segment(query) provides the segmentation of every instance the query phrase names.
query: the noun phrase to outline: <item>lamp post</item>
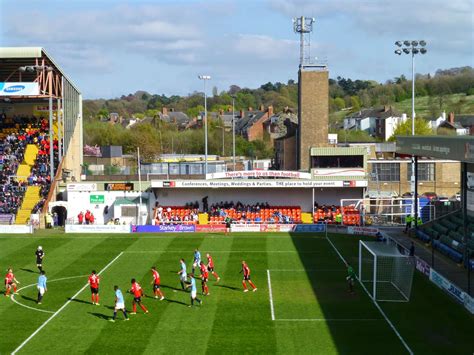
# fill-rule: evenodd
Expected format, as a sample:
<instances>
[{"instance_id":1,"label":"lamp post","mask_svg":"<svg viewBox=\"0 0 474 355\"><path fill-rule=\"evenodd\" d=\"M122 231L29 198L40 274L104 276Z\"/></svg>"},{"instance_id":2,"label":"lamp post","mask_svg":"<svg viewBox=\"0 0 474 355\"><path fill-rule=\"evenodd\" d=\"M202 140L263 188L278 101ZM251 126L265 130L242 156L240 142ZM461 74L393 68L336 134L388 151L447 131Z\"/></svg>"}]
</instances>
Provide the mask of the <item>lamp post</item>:
<instances>
[{"instance_id":1,"label":"lamp post","mask_svg":"<svg viewBox=\"0 0 474 355\"><path fill-rule=\"evenodd\" d=\"M222 156L225 157L225 127L223 126L216 126L215 128L223 129L222 130Z\"/></svg>"},{"instance_id":2,"label":"lamp post","mask_svg":"<svg viewBox=\"0 0 474 355\"><path fill-rule=\"evenodd\" d=\"M208 172L208 138L207 117L207 98L206 85L206 81L210 80L212 78L208 75L199 75L198 78L204 82L204 108L205 112L204 113L204 119L205 139L205 174L209 173Z\"/></svg>"},{"instance_id":3,"label":"lamp post","mask_svg":"<svg viewBox=\"0 0 474 355\"><path fill-rule=\"evenodd\" d=\"M427 42L423 40L411 40L413 41L406 40L403 41L396 41L395 44L398 48L394 51L396 55L407 54L411 54L412 62L412 136L416 135L415 134L415 70L415 63L414 59L416 54L426 54L427 50L425 47ZM411 191L414 201L418 198L415 194L415 165L414 156L412 156L411 187ZM412 206L411 216L415 216L417 214ZM417 221L415 218L415 226L417 226Z\"/></svg>"},{"instance_id":4,"label":"lamp post","mask_svg":"<svg viewBox=\"0 0 474 355\"><path fill-rule=\"evenodd\" d=\"M234 173L236 169L236 159L235 140L235 100L236 96L234 95L232 95L232 135L233 155L233 169Z\"/></svg>"}]
</instances>

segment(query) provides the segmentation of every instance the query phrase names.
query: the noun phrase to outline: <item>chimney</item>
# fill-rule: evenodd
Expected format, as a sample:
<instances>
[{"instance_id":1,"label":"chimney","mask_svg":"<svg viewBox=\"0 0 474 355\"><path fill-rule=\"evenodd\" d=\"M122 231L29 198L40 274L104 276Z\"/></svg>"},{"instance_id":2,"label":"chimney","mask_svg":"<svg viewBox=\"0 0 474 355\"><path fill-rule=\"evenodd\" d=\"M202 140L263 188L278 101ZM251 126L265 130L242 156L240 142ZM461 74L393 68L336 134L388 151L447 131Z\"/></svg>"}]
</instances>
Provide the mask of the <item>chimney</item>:
<instances>
[{"instance_id":1,"label":"chimney","mask_svg":"<svg viewBox=\"0 0 474 355\"><path fill-rule=\"evenodd\" d=\"M263 112L265 111L265 106L262 104L261 103L259 110Z\"/></svg>"},{"instance_id":2,"label":"chimney","mask_svg":"<svg viewBox=\"0 0 474 355\"><path fill-rule=\"evenodd\" d=\"M383 113L384 112L385 112L389 111L390 107L388 105L384 105Z\"/></svg>"},{"instance_id":3,"label":"chimney","mask_svg":"<svg viewBox=\"0 0 474 355\"><path fill-rule=\"evenodd\" d=\"M448 119L449 123L454 124L454 112L450 112L448 116Z\"/></svg>"},{"instance_id":4,"label":"chimney","mask_svg":"<svg viewBox=\"0 0 474 355\"><path fill-rule=\"evenodd\" d=\"M444 110L442 113L442 118L445 122L446 120L446 113Z\"/></svg>"},{"instance_id":5,"label":"chimney","mask_svg":"<svg viewBox=\"0 0 474 355\"><path fill-rule=\"evenodd\" d=\"M162 113L163 115L167 115L168 113L168 109L166 107L162 107Z\"/></svg>"},{"instance_id":6,"label":"chimney","mask_svg":"<svg viewBox=\"0 0 474 355\"><path fill-rule=\"evenodd\" d=\"M268 114L268 117L272 117L273 115L273 106L271 105L269 105L267 110Z\"/></svg>"},{"instance_id":7,"label":"chimney","mask_svg":"<svg viewBox=\"0 0 474 355\"><path fill-rule=\"evenodd\" d=\"M245 114L244 111L245 110L240 110L240 118L243 118Z\"/></svg>"}]
</instances>

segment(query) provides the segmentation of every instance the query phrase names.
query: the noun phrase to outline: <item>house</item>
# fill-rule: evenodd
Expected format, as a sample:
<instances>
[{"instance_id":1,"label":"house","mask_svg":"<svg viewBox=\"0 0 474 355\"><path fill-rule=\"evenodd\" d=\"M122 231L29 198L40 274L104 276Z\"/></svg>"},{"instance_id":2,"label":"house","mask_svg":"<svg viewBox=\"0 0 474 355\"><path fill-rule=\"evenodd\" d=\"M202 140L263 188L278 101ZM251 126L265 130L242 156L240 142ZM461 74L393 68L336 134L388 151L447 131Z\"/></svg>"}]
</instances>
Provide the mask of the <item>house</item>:
<instances>
[{"instance_id":1,"label":"house","mask_svg":"<svg viewBox=\"0 0 474 355\"><path fill-rule=\"evenodd\" d=\"M455 122L455 117L453 112L449 113L448 118L443 121L438 125L437 129L447 129L447 130L455 132L456 135L469 135L470 133L470 128L466 128L462 126L460 122L456 121ZM467 122L467 119L463 120Z\"/></svg>"},{"instance_id":2,"label":"house","mask_svg":"<svg viewBox=\"0 0 474 355\"><path fill-rule=\"evenodd\" d=\"M434 131L438 128L440 124L446 120L446 114L447 113L443 112L442 113L437 119L428 121L428 124L430 128Z\"/></svg>"},{"instance_id":3,"label":"house","mask_svg":"<svg viewBox=\"0 0 474 355\"><path fill-rule=\"evenodd\" d=\"M172 109L169 110L165 107L163 107L161 112L159 112L157 116L153 117L146 117L142 119L131 118L131 119L122 123L127 129L132 127L138 124L149 123L153 125L157 125L158 120L172 124L176 125L179 130L183 130L188 128L192 126L195 122L194 120L189 118L185 113L177 111L176 112Z\"/></svg>"},{"instance_id":4,"label":"house","mask_svg":"<svg viewBox=\"0 0 474 355\"><path fill-rule=\"evenodd\" d=\"M270 106L265 110L262 106L259 111L254 111L251 107L247 111L241 110L236 117L235 128L236 134L240 135L249 141L258 140L263 140L265 132L265 123L273 114L273 108L274 107Z\"/></svg>"},{"instance_id":5,"label":"house","mask_svg":"<svg viewBox=\"0 0 474 355\"><path fill-rule=\"evenodd\" d=\"M474 114L467 114L463 115L458 115L455 117L455 121L460 124L463 128L468 129L468 133L466 134L473 135L474 135Z\"/></svg>"},{"instance_id":6,"label":"house","mask_svg":"<svg viewBox=\"0 0 474 355\"><path fill-rule=\"evenodd\" d=\"M407 120L406 114L401 114L391 106L383 106L385 107L374 109L375 108L363 109L348 116L344 120L344 130L359 130L367 132L371 136L379 138L385 141L392 136L397 126Z\"/></svg>"}]
</instances>

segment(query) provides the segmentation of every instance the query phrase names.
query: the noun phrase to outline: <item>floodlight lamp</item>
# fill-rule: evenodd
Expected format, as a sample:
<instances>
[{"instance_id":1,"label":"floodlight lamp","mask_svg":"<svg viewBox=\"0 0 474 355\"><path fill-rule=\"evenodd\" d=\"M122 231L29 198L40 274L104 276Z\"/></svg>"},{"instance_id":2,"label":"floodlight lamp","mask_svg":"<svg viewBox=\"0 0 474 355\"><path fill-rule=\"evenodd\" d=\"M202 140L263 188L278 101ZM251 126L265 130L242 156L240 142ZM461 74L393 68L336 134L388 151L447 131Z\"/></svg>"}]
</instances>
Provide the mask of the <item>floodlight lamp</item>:
<instances>
[{"instance_id":1,"label":"floodlight lamp","mask_svg":"<svg viewBox=\"0 0 474 355\"><path fill-rule=\"evenodd\" d=\"M402 51L399 49L398 49L394 51L395 54L400 55L402 54Z\"/></svg>"},{"instance_id":2,"label":"floodlight lamp","mask_svg":"<svg viewBox=\"0 0 474 355\"><path fill-rule=\"evenodd\" d=\"M426 54L427 52L428 51L424 48L421 48L420 51L421 54Z\"/></svg>"},{"instance_id":3,"label":"floodlight lamp","mask_svg":"<svg viewBox=\"0 0 474 355\"><path fill-rule=\"evenodd\" d=\"M412 51L413 54L418 54L419 53L419 49L417 48L413 48Z\"/></svg>"},{"instance_id":4,"label":"floodlight lamp","mask_svg":"<svg viewBox=\"0 0 474 355\"><path fill-rule=\"evenodd\" d=\"M21 72L25 72L26 71L26 67L25 66L21 66L20 68L19 66L19 71Z\"/></svg>"},{"instance_id":5,"label":"floodlight lamp","mask_svg":"<svg viewBox=\"0 0 474 355\"><path fill-rule=\"evenodd\" d=\"M406 40L402 43L406 46L410 46L411 45L410 41Z\"/></svg>"},{"instance_id":6,"label":"floodlight lamp","mask_svg":"<svg viewBox=\"0 0 474 355\"><path fill-rule=\"evenodd\" d=\"M405 54L409 54L410 53L410 49L408 48L404 48L403 51Z\"/></svg>"},{"instance_id":7,"label":"floodlight lamp","mask_svg":"<svg viewBox=\"0 0 474 355\"><path fill-rule=\"evenodd\" d=\"M396 41L395 44L396 45L399 47L403 46L402 45L402 41Z\"/></svg>"},{"instance_id":8,"label":"floodlight lamp","mask_svg":"<svg viewBox=\"0 0 474 355\"><path fill-rule=\"evenodd\" d=\"M411 42L412 46L416 47L417 45L418 47L418 41L415 40Z\"/></svg>"},{"instance_id":9,"label":"floodlight lamp","mask_svg":"<svg viewBox=\"0 0 474 355\"><path fill-rule=\"evenodd\" d=\"M425 45L426 47L426 42L424 40L420 40L419 42L420 46L424 47Z\"/></svg>"}]
</instances>

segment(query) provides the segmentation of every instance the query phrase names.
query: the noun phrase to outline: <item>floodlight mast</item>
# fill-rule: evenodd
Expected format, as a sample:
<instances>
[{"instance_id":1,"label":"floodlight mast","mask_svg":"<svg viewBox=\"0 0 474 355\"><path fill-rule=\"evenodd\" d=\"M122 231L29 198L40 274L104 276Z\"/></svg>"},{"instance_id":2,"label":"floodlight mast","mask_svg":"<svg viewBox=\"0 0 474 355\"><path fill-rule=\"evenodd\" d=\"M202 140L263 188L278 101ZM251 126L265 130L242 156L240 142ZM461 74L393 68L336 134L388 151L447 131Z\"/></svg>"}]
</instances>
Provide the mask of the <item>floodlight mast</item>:
<instances>
[{"instance_id":1,"label":"floodlight mast","mask_svg":"<svg viewBox=\"0 0 474 355\"><path fill-rule=\"evenodd\" d=\"M412 127L412 135L415 135L415 115L416 117L415 108L415 65L414 58L416 54L426 54L427 50L425 47L427 42L423 40L413 40L411 41L407 40L401 41L399 40L394 43L398 48L394 51L396 55L401 55L403 53L407 54L411 54L412 60ZM411 215L414 216L415 228L417 227L417 204L417 197L415 193L415 159L413 155L412 160L411 185L411 191L414 203L415 208L412 208Z\"/></svg>"},{"instance_id":2,"label":"floodlight mast","mask_svg":"<svg viewBox=\"0 0 474 355\"><path fill-rule=\"evenodd\" d=\"M301 68L304 66L305 58L310 58L310 40L306 37L312 32L313 28L313 23L315 22L315 18L310 18L302 16L293 19L293 26L294 32L300 34L300 62L299 67ZM305 57L305 45L307 48L307 55Z\"/></svg>"}]
</instances>

